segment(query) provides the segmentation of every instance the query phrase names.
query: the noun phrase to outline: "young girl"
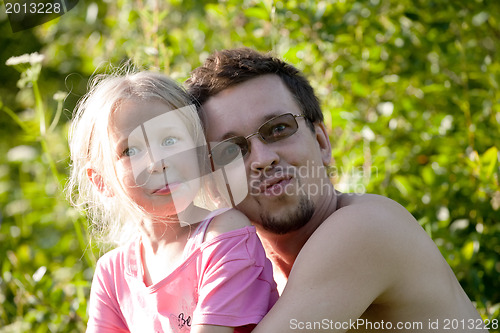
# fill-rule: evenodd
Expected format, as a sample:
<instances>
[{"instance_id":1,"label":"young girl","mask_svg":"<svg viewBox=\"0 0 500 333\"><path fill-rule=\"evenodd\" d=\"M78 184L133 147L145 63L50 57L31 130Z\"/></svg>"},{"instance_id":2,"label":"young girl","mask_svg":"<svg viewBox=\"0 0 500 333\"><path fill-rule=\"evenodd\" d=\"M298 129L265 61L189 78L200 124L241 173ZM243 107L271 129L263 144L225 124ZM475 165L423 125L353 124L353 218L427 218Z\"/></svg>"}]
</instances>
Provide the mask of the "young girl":
<instances>
[{"instance_id":1,"label":"young girl","mask_svg":"<svg viewBox=\"0 0 500 333\"><path fill-rule=\"evenodd\" d=\"M231 180L226 173L220 178L220 170L211 170L200 121L187 93L173 81L162 75L149 72L131 74L117 74L96 78L88 94L81 101L76 109L69 137L72 167L68 189L75 205L85 208L95 230L108 241L122 245L99 258L92 283L87 332L218 332L248 331L260 321L277 299L278 295L272 276L272 269L255 231L245 216L236 210L227 208L212 211L196 203L209 196L216 204L232 194L243 195L238 183L222 184L217 179Z\"/></svg>"}]
</instances>

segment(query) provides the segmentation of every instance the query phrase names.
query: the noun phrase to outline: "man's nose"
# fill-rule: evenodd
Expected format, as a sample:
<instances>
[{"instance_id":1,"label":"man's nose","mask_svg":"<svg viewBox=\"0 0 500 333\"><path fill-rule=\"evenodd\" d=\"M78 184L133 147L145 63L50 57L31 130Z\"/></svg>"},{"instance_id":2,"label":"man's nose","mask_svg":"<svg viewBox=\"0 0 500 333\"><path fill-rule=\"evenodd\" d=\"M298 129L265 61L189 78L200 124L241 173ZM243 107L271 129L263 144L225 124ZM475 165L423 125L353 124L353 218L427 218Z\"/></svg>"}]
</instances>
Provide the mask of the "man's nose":
<instances>
[{"instance_id":1,"label":"man's nose","mask_svg":"<svg viewBox=\"0 0 500 333\"><path fill-rule=\"evenodd\" d=\"M247 163L250 163L250 167L251 171L260 171L274 165L278 164L280 159L279 156L271 146L271 145L265 142L257 135L248 140L251 141L251 149L247 158Z\"/></svg>"}]
</instances>

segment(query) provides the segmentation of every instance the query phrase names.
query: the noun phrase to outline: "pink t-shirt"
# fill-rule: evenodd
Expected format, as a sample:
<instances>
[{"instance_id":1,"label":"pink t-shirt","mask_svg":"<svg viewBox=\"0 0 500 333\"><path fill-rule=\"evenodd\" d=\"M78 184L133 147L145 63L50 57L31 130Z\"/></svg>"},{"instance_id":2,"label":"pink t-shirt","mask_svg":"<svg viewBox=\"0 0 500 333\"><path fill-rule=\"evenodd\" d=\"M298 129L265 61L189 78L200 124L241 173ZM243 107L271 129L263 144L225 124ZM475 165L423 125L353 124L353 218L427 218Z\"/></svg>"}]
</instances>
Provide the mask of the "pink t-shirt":
<instances>
[{"instance_id":1,"label":"pink t-shirt","mask_svg":"<svg viewBox=\"0 0 500 333\"><path fill-rule=\"evenodd\" d=\"M247 227L222 234L208 241L203 242L206 229L213 218L209 218L201 223L189 240L184 252L184 261L170 274L161 281L148 287L144 284L144 273L140 252L141 244L139 239L126 246L118 248L107 253L99 259L92 283L87 332L189 332L192 325L206 324L235 327L258 323L275 303L278 295L272 273L272 266L265 253L254 227Z\"/></svg>"}]
</instances>

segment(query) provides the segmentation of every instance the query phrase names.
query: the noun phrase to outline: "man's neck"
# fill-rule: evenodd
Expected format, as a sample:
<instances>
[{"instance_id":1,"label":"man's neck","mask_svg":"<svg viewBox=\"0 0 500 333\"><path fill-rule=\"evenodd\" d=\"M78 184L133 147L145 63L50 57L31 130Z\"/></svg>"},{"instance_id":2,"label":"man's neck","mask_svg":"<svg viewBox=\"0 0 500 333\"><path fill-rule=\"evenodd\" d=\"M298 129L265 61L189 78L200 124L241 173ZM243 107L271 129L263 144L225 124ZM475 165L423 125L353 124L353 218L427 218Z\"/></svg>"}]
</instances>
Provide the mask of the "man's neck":
<instances>
[{"instance_id":1,"label":"man's neck","mask_svg":"<svg viewBox=\"0 0 500 333\"><path fill-rule=\"evenodd\" d=\"M256 225L256 229L266 251L268 258L272 261L275 273L279 273L287 279L289 275L296 258L303 247L310 237L325 220L336 211L338 198L341 193L335 191L333 195L329 196L324 196L317 204L314 214L305 226L295 231L282 235L276 234L263 229L260 225Z\"/></svg>"}]
</instances>

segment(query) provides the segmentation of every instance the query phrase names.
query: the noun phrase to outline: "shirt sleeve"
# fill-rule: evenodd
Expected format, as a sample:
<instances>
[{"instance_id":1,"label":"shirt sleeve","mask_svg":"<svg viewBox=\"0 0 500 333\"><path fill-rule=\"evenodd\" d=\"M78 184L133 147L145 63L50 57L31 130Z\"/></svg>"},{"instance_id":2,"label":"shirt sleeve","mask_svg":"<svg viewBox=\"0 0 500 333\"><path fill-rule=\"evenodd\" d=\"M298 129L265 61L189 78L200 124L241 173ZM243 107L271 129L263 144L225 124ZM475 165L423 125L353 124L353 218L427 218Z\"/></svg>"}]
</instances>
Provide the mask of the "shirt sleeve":
<instances>
[{"instance_id":1,"label":"shirt sleeve","mask_svg":"<svg viewBox=\"0 0 500 333\"><path fill-rule=\"evenodd\" d=\"M217 236L203 248L203 270L199 285L199 296L198 303L193 315L193 325L200 324L206 324L235 327L258 323L275 303L278 297L276 286L272 276L272 267L270 262L266 257L263 247L253 227L247 227Z\"/></svg>"},{"instance_id":2,"label":"shirt sleeve","mask_svg":"<svg viewBox=\"0 0 500 333\"><path fill-rule=\"evenodd\" d=\"M114 288L113 269L111 262L108 258L104 257L98 261L95 273L92 281L90 299L88 308L89 320L87 324L87 333L95 333L130 332L121 313Z\"/></svg>"}]
</instances>

